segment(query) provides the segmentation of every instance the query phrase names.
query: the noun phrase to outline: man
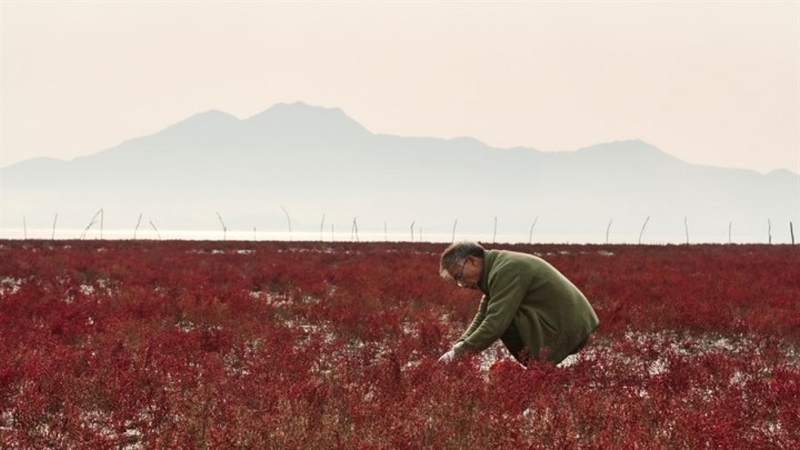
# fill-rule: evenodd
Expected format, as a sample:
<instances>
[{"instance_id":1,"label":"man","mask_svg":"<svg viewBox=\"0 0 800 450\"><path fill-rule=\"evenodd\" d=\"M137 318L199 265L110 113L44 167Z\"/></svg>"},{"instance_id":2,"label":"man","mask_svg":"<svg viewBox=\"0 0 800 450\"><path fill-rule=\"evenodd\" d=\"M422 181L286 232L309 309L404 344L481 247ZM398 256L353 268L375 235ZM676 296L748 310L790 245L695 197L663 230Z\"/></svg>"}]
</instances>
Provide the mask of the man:
<instances>
[{"instance_id":1,"label":"man","mask_svg":"<svg viewBox=\"0 0 800 450\"><path fill-rule=\"evenodd\" d=\"M454 280L460 287L483 291L478 311L468 328L449 351L438 360L446 363L466 352L481 352L499 338L517 361L525 365L530 359L558 364L568 356L581 350L599 321L593 309L581 291L549 263L533 255L509 251L485 250L479 243L461 242L450 245L442 254L440 260L440 276Z\"/></svg>"}]
</instances>

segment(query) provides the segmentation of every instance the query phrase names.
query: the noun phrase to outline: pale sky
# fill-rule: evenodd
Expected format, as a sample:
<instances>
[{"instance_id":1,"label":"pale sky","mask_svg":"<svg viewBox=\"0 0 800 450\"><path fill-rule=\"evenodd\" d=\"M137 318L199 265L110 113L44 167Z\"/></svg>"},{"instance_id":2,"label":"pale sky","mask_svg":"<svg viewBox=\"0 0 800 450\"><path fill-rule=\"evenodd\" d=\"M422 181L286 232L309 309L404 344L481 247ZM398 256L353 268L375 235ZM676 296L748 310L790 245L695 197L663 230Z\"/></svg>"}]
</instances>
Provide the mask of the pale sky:
<instances>
[{"instance_id":1,"label":"pale sky","mask_svg":"<svg viewBox=\"0 0 800 450\"><path fill-rule=\"evenodd\" d=\"M2 52L2 103L0 167L35 157L67 159L97 153L129 139L155 133L196 113L214 109L245 119L281 102L336 107L375 133L449 138L469 135L495 147L529 146L544 151L564 151L616 140L641 139L689 163L752 169L764 173L781 167L800 174L800 1L410 1L375 2L353 1L15 1L1 0Z\"/></svg>"}]
</instances>

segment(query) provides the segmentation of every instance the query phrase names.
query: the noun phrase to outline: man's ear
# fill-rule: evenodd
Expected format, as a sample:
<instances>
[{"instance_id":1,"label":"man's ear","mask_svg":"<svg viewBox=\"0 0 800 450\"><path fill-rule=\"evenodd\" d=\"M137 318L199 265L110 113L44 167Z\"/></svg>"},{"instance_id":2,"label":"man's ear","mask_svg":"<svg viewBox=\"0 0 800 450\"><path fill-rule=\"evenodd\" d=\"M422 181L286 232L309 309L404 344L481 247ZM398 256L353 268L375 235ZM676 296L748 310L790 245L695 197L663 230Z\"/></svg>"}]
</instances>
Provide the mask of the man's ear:
<instances>
[{"instance_id":1,"label":"man's ear","mask_svg":"<svg viewBox=\"0 0 800 450\"><path fill-rule=\"evenodd\" d=\"M483 260L483 259L476 256L474 256L470 255L471 259L473 265L478 268L482 268Z\"/></svg>"}]
</instances>

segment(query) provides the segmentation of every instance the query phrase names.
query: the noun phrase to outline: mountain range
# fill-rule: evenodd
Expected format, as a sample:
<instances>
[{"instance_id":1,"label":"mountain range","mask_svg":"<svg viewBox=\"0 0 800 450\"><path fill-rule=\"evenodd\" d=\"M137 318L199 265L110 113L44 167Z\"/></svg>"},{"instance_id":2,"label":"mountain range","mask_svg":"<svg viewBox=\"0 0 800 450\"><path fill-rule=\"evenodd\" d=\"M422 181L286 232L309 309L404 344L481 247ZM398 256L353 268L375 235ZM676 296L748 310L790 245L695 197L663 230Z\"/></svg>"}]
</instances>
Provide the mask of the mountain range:
<instances>
[{"instance_id":1,"label":"mountain range","mask_svg":"<svg viewBox=\"0 0 800 450\"><path fill-rule=\"evenodd\" d=\"M322 108L300 103L276 105L244 121L218 110L200 113L149 136L131 139L99 153L70 160L36 158L0 168L0 226L1 230L47 229L57 220L60 228L82 230L101 209L105 229L133 230L141 221L172 230L232 230L286 231L287 223L297 232L320 233L335 230L351 235L356 226L363 233L423 233L433 236L505 241L628 242L678 243L689 242L790 242L790 222L796 229L800 220L800 175L781 169L763 175L755 171L688 164L641 140L616 141L565 152L548 152L525 147L496 149L470 137L450 139L393 136L371 132L337 108Z\"/></svg>"}]
</instances>

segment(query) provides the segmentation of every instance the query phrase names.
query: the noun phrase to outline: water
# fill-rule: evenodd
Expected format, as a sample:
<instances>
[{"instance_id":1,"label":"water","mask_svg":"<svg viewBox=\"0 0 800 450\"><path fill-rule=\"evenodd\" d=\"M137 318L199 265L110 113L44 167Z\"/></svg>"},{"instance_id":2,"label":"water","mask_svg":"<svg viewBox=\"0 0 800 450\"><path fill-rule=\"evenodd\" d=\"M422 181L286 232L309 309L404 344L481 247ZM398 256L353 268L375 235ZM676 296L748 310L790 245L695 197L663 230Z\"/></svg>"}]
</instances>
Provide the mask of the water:
<instances>
[{"instance_id":1,"label":"water","mask_svg":"<svg viewBox=\"0 0 800 450\"><path fill-rule=\"evenodd\" d=\"M47 239L66 240L77 239L96 240L100 239L117 240L171 240L230 241L315 241L338 242L420 242L449 243L455 240L478 241L484 243L501 243L520 244L535 243L592 244L606 244L606 235L536 233L530 234L504 234L459 232L453 233L427 233L416 230L413 235L408 231L402 233L382 232L366 232L354 233L350 231L333 232L329 231L323 232L293 231L227 230L158 230L143 227L135 231L114 229L106 230L92 229L88 230L78 229L0 229L0 239ZM649 245L686 244L686 237L679 235L656 235L643 237L640 243ZM714 244L728 243L728 236L699 236L689 242L693 244L709 243ZM607 244L639 244L638 232L630 236L611 236ZM739 244L768 243L768 237L742 237L732 236L731 243ZM791 244L790 238L773 237L772 244Z\"/></svg>"}]
</instances>

